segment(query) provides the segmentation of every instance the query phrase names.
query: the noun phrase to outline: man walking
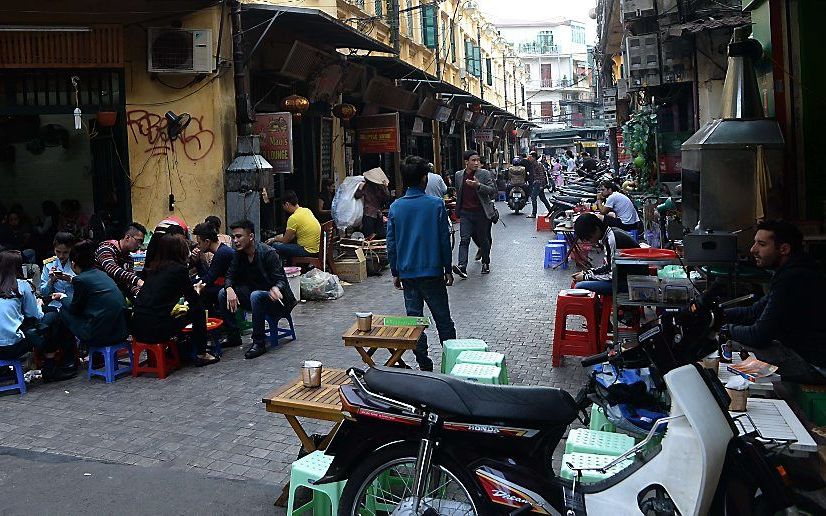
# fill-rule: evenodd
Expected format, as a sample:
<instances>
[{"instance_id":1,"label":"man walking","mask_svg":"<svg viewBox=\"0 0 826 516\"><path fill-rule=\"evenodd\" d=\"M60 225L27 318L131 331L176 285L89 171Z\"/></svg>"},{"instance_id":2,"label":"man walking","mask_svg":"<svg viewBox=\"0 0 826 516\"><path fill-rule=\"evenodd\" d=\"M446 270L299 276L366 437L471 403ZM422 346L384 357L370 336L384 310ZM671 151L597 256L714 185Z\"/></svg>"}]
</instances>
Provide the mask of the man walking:
<instances>
[{"instance_id":1,"label":"man walking","mask_svg":"<svg viewBox=\"0 0 826 516\"><path fill-rule=\"evenodd\" d=\"M529 218L535 218L537 214L538 203L537 198L541 199L549 214L551 213L551 206L545 194L545 189L548 185L546 170L544 166L538 161L536 152L531 152L523 164L529 172L531 183L531 192L532 214L527 216Z\"/></svg>"},{"instance_id":2,"label":"man walking","mask_svg":"<svg viewBox=\"0 0 826 516\"><path fill-rule=\"evenodd\" d=\"M498 216L494 203L494 199L497 191L489 171L481 169L480 155L474 150L468 150L464 154L465 169L455 172L455 181L457 196L457 207L460 219L460 242L458 260L458 264L453 267L453 271L463 279L467 279L468 250L471 239L478 245L481 252L482 267L481 274L488 274L490 270L490 233L492 220Z\"/></svg>"},{"instance_id":3,"label":"man walking","mask_svg":"<svg viewBox=\"0 0 826 516\"><path fill-rule=\"evenodd\" d=\"M219 292L219 303L224 321L227 326L228 339L234 345L240 342L240 332L235 323L234 314L239 308L252 311L252 344L245 354L245 359L253 359L267 352L265 340L265 319L269 314L275 320L288 315L297 302L291 290L278 253L268 245L256 241L254 223L245 219L231 225L231 234L236 251L225 278L225 288Z\"/></svg>"},{"instance_id":4,"label":"man walking","mask_svg":"<svg viewBox=\"0 0 826 516\"><path fill-rule=\"evenodd\" d=\"M407 188L405 196L397 200L390 206L387 228L387 250L395 288L403 290L407 316L423 316L424 302L428 305L434 319L441 343L456 337L455 327L451 317L446 287L452 285L453 277L451 273L452 251L450 245L447 216L443 200L425 193L428 176L427 162L422 158L411 156L406 159L402 168L403 182ZM433 364L427 353L427 337L423 332L414 352L421 371L433 371Z\"/></svg>"}]
</instances>

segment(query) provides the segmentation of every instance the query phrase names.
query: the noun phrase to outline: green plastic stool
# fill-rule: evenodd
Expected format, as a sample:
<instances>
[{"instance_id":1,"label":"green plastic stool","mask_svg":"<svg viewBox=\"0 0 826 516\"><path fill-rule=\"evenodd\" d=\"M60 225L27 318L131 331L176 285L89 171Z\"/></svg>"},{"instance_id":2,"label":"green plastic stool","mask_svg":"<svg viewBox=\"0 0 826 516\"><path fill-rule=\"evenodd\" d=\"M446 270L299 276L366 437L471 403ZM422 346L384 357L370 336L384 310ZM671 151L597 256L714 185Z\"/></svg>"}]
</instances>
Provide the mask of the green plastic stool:
<instances>
[{"instance_id":1,"label":"green plastic stool","mask_svg":"<svg viewBox=\"0 0 826 516\"><path fill-rule=\"evenodd\" d=\"M562 465L560 473L561 477L573 481L576 476L576 472L568 467L569 462L575 468L582 468L599 467L604 466L616 459L613 456L583 453L564 453L562 459ZM582 475L579 481L583 483L595 483L607 479L632 464L633 460L627 459L603 473L597 470L590 470L582 471Z\"/></svg>"},{"instance_id":2,"label":"green plastic stool","mask_svg":"<svg viewBox=\"0 0 826 516\"><path fill-rule=\"evenodd\" d=\"M634 446L636 440L632 437L624 434L592 430L581 428L577 428L570 431L566 440L565 453L582 453L603 455L618 456L625 452Z\"/></svg>"},{"instance_id":3,"label":"green plastic stool","mask_svg":"<svg viewBox=\"0 0 826 516\"><path fill-rule=\"evenodd\" d=\"M457 356L456 364L469 363L473 364L490 365L499 367L501 371L499 379L499 384L505 385L509 384L507 369L504 355L500 353L487 351L463 351Z\"/></svg>"},{"instance_id":4,"label":"green plastic stool","mask_svg":"<svg viewBox=\"0 0 826 516\"><path fill-rule=\"evenodd\" d=\"M615 432L615 427L606 416L602 408L595 404L591 406L590 420L589 429L592 430L608 432Z\"/></svg>"},{"instance_id":5,"label":"green plastic stool","mask_svg":"<svg viewBox=\"0 0 826 516\"><path fill-rule=\"evenodd\" d=\"M312 484L312 482L324 477L334 457L326 455L321 451L315 451L294 462L291 467L287 516L295 516L310 511L313 516L336 516L341 494L347 481L342 481L323 484ZM313 491L312 501L298 508L294 508L295 492L300 485Z\"/></svg>"},{"instance_id":6,"label":"green plastic stool","mask_svg":"<svg viewBox=\"0 0 826 516\"><path fill-rule=\"evenodd\" d=\"M469 381L486 384L499 384L499 380L501 373L501 368L489 365L463 363L454 365L450 373L453 376Z\"/></svg>"},{"instance_id":7,"label":"green plastic stool","mask_svg":"<svg viewBox=\"0 0 826 516\"><path fill-rule=\"evenodd\" d=\"M251 313L240 309L236 311L236 322L239 330L242 334L251 331L253 324L251 318ZM246 315L250 316L249 320Z\"/></svg>"},{"instance_id":8,"label":"green plastic stool","mask_svg":"<svg viewBox=\"0 0 826 516\"><path fill-rule=\"evenodd\" d=\"M443 342L441 369L441 373L449 373L457 362L457 358L460 353L464 351L488 351L487 345L483 340L477 339L451 339Z\"/></svg>"}]
</instances>

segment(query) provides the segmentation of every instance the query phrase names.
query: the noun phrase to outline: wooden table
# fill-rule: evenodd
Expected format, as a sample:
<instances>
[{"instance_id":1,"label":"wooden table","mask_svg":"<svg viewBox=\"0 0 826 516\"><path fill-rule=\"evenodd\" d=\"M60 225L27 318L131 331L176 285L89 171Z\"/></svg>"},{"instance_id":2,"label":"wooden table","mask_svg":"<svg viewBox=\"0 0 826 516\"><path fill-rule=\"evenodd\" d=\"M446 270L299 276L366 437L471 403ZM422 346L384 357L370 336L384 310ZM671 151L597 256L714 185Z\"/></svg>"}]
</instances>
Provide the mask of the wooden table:
<instances>
[{"instance_id":1,"label":"wooden table","mask_svg":"<svg viewBox=\"0 0 826 516\"><path fill-rule=\"evenodd\" d=\"M418 341L424 330L425 326L384 326L384 318L391 316L381 315L373 315L371 331L367 332L359 331L356 322L342 335L345 347L355 347L366 365L375 366L373 356L377 349L386 349L392 353L385 365L407 367L402 358L405 351L415 349Z\"/></svg>"},{"instance_id":2,"label":"wooden table","mask_svg":"<svg viewBox=\"0 0 826 516\"><path fill-rule=\"evenodd\" d=\"M301 378L297 378L267 394L262 400L265 405L267 411L283 414L301 441L304 451L308 453L326 448L335 432L343 419L342 408L339 393L339 387L349 383L350 379L344 370L323 368L320 387L314 388L304 387ZM321 442L317 446L313 439L309 437L297 417L302 417L335 422L334 426ZM289 493L289 482L283 487L281 496L275 501L276 506L286 507Z\"/></svg>"},{"instance_id":3,"label":"wooden table","mask_svg":"<svg viewBox=\"0 0 826 516\"><path fill-rule=\"evenodd\" d=\"M730 412L731 416L736 418L740 414L748 414L763 437L785 440L796 440L789 447L789 451L805 454L817 452L817 446L814 440L786 402L782 400L757 398L748 398L746 412ZM736 420L736 425L741 434L752 431L753 427L747 418L741 417Z\"/></svg>"}]
</instances>

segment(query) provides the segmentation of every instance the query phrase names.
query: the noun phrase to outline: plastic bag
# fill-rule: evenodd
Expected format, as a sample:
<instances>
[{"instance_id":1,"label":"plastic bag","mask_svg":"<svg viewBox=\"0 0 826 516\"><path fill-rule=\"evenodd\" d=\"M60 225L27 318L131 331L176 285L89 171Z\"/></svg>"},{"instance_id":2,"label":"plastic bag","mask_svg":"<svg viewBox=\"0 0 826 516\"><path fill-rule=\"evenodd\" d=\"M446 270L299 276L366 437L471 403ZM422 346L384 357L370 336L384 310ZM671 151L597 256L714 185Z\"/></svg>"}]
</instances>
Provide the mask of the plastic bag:
<instances>
[{"instance_id":1,"label":"plastic bag","mask_svg":"<svg viewBox=\"0 0 826 516\"><path fill-rule=\"evenodd\" d=\"M363 199L355 199L354 195L359 185L365 181L363 176L346 177L338 188L334 197L331 208L333 218L337 227L341 229L353 227L360 227L361 220L363 215Z\"/></svg>"},{"instance_id":2,"label":"plastic bag","mask_svg":"<svg viewBox=\"0 0 826 516\"><path fill-rule=\"evenodd\" d=\"M343 295L344 291L337 276L317 269L313 269L300 276L300 291L302 299L315 300L332 300L340 298Z\"/></svg>"}]
</instances>

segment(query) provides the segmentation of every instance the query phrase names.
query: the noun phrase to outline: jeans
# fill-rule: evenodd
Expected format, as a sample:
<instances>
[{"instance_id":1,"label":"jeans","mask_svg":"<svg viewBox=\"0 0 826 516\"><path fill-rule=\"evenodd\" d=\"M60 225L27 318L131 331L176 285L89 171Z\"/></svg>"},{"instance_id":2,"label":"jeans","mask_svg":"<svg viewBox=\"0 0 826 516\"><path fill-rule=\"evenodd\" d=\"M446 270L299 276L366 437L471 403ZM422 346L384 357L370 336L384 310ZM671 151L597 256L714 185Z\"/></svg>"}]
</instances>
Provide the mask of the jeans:
<instances>
[{"instance_id":1,"label":"jeans","mask_svg":"<svg viewBox=\"0 0 826 516\"><path fill-rule=\"evenodd\" d=\"M277 252L281 258L287 261L291 258L296 257L306 257L311 255L305 248L295 243L288 243L276 242L271 245Z\"/></svg>"},{"instance_id":2,"label":"jeans","mask_svg":"<svg viewBox=\"0 0 826 516\"><path fill-rule=\"evenodd\" d=\"M362 219L361 229L366 238L375 234L374 238L379 239L384 239L386 236L386 228L382 217L372 217L364 215Z\"/></svg>"},{"instance_id":3,"label":"jeans","mask_svg":"<svg viewBox=\"0 0 826 516\"><path fill-rule=\"evenodd\" d=\"M575 288L589 290L597 294L611 296L612 294L612 281L592 280L588 281L581 281L576 284Z\"/></svg>"},{"instance_id":4,"label":"jeans","mask_svg":"<svg viewBox=\"0 0 826 516\"><path fill-rule=\"evenodd\" d=\"M439 336L440 342L456 338L456 331L450 312L447 290L443 277L437 277L411 278L402 280L406 312L408 316L423 316L424 302L428 306L434 319ZM433 367L432 361L428 356L427 336L423 332L414 351L417 362L422 370L432 371Z\"/></svg>"},{"instance_id":5,"label":"jeans","mask_svg":"<svg viewBox=\"0 0 826 516\"><path fill-rule=\"evenodd\" d=\"M547 209L550 214L552 211L551 206L545 194L544 188L541 184L533 183L531 190L532 214L535 217L537 214L537 210L538 206L537 197L541 200Z\"/></svg>"},{"instance_id":6,"label":"jeans","mask_svg":"<svg viewBox=\"0 0 826 516\"><path fill-rule=\"evenodd\" d=\"M464 211L460 213L460 240L458 260L458 266L465 268L468 262L468 251L471 238L477 244L482 255L482 264L490 264L490 254L491 242L490 238L491 230L491 223L486 216L483 211Z\"/></svg>"},{"instance_id":7,"label":"jeans","mask_svg":"<svg viewBox=\"0 0 826 516\"><path fill-rule=\"evenodd\" d=\"M269 292L265 290L250 291L248 287L241 285L232 286L239 300L239 309L251 310L252 314L253 329L252 336L253 343L263 344L265 340L265 321L268 316L272 318L274 323L278 320L289 315L289 310L278 301L272 301L269 297ZM240 334L234 315L227 307L227 298L226 289L222 289L219 293L219 306L229 335L234 336Z\"/></svg>"},{"instance_id":8,"label":"jeans","mask_svg":"<svg viewBox=\"0 0 826 516\"><path fill-rule=\"evenodd\" d=\"M616 227L625 231L633 231L638 229L640 223L636 223L628 224L624 223L619 219L615 217L607 214L604 218L605 225L612 227Z\"/></svg>"}]
</instances>

